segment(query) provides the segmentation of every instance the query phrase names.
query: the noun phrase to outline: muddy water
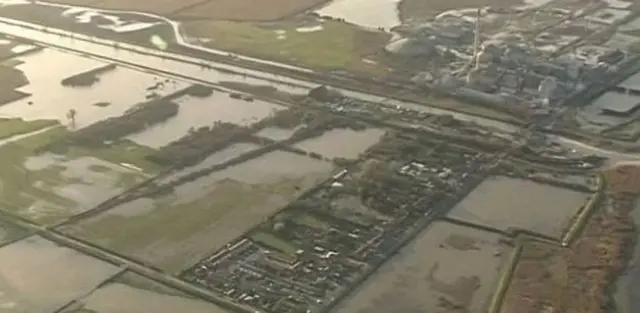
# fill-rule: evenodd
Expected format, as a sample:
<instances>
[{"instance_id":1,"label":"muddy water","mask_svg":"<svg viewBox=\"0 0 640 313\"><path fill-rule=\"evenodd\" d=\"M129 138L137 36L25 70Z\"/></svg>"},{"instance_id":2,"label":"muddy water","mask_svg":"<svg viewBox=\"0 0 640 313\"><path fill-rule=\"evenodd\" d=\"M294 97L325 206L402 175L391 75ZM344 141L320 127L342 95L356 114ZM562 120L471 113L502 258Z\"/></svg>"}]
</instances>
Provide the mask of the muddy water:
<instances>
[{"instance_id":1,"label":"muddy water","mask_svg":"<svg viewBox=\"0 0 640 313\"><path fill-rule=\"evenodd\" d=\"M347 22L355 24L362 27L376 29L380 27L388 29L401 24L397 7L400 0L334 0L325 6L315 12L321 15L344 19Z\"/></svg>"},{"instance_id":2,"label":"muddy water","mask_svg":"<svg viewBox=\"0 0 640 313\"><path fill-rule=\"evenodd\" d=\"M100 56L151 68L157 68L178 75L212 83L217 83L225 81L232 81L255 85L273 86L284 92L306 94L309 88L317 88L318 84L274 74L241 68L236 66L206 61L199 59L121 43L120 46L131 50L113 49L114 41L99 39L55 29L47 28L51 32L46 33L41 31L42 26L9 19L0 19L3 32L44 43L56 45ZM480 125L494 127L508 131L512 131L517 128L508 124L471 115L447 110L428 107L409 102L393 100L369 94L339 89L345 95L358 99L389 104L433 114L447 114L459 119L467 121L474 121ZM206 69L200 64L206 64L234 72L230 73ZM163 59L164 55L181 61ZM15 24L8 24L3 21L9 21ZM276 80L283 83L276 83L271 80ZM70 38L69 34L73 34L74 39Z\"/></svg>"},{"instance_id":3,"label":"muddy water","mask_svg":"<svg viewBox=\"0 0 640 313\"><path fill-rule=\"evenodd\" d=\"M51 192L63 198L68 199L77 204L75 208L67 207L61 212L30 210L29 214L33 219L41 215L63 215L77 213L91 208L105 200L126 190L127 184L123 183L123 179L131 180L129 185L144 179L138 172L92 157L82 157L74 159L69 159L63 156L51 154L42 155L28 157L24 165L26 170L32 172L54 169L59 172L57 179L52 181L52 177L45 176L42 181L38 180L39 176L35 173L32 178L34 180L33 185Z\"/></svg>"},{"instance_id":4,"label":"muddy water","mask_svg":"<svg viewBox=\"0 0 640 313\"><path fill-rule=\"evenodd\" d=\"M104 73L100 75L100 81L90 87L82 87L74 88L62 86L61 81L67 77L106 65L106 63L80 56L49 49L19 58L24 62L16 67L24 72L30 83L19 90L32 96L4 105L0 107L0 116L19 117L26 120L47 119L57 119L66 124L69 109L75 109L77 113L76 126L81 128L109 117L121 115L134 104L144 101L149 93L146 88L158 82L160 78L152 74L121 67ZM167 84L154 92L160 95L165 95L187 86L186 82L185 83ZM93 104L109 101L110 105L102 107Z\"/></svg>"},{"instance_id":5,"label":"muddy water","mask_svg":"<svg viewBox=\"0 0 640 313\"><path fill-rule=\"evenodd\" d=\"M93 293L83 301L85 309L91 310L97 313L139 313L143 312L164 313L221 313L226 311L221 308L209 303L202 301L174 295L161 294L153 291L136 288L122 284L110 284Z\"/></svg>"},{"instance_id":6,"label":"muddy water","mask_svg":"<svg viewBox=\"0 0 640 313\"><path fill-rule=\"evenodd\" d=\"M204 126L210 126L217 121L227 122L245 126L249 125L267 117L277 111L284 109L284 107L279 105L257 100L250 102L238 99L231 99L228 94L223 92L214 92L211 96L204 98L199 98L187 96L177 100L180 105L179 114L164 123L155 125L143 132L129 136L128 138L139 144L154 148L158 148L163 146L186 135L191 128L198 128Z\"/></svg>"},{"instance_id":7,"label":"muddy water","mask_svg":"<svg viewBox=\"0 0 640 313\"><path fill-rule=\"evenodd\" d=\"M302 149L309 152L314 152L329 158L339 158L355 159L368 148L378 142L384 134L386 130L370 128L362 131L356 131L349 129L334 129L329 131L318 137L309 139L296 144L295 147Z\"/></svg>"},{"instance_id":8,"label":"muddy water","mask_svg":"<svg viewBox=\"0 0 640 313\"><path fill-rule=\"evenodd\" d=\"M50 313L76 298L90 291L118 271L117 267L111 265L81 254L71 249L60 247L40 237L31 237L0 249L0 312L8 312Z\"/></svg>"},{"instance_id":9,"label":"muddy water","mask_svg":"<svg viewBox=\"0 0 640 313\"><path fill-rule=\"evenodd\" d=\"M561 236L575 212L586 202L589 195L575 191L537 183L532 181L502 177L490 177L482 183L474 190L450 212L450 216L471 222L494 227L503 231L511 227L516 227L552 236Z\"/></svg>"}]
</instances>

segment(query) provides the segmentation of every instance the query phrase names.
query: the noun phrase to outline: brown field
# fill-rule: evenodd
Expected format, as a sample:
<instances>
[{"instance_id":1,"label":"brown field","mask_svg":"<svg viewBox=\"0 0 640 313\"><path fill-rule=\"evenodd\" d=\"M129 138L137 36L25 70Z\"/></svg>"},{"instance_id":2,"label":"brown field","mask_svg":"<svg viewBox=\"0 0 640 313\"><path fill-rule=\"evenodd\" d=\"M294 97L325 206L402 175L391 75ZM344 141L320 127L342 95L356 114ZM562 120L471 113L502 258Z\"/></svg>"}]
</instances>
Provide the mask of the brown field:
<instances>
[{"instance_id":1,"label":"brown field","mask_svg":"<svg viewBox=\"0 0 640 313\"><path fill-rule=\"evenodd\" d=\"M265 1L243 0L166 0L140 1L115 0L56 0L56 2L73 5L82 5L94 7L100 9L114 9L136 11L142 11L162 15L171 15L185 17L193 17L207 19L250 21L265 21L281 19L320 5L328 0L275 0Z\"/></svg>"}]
</instances>

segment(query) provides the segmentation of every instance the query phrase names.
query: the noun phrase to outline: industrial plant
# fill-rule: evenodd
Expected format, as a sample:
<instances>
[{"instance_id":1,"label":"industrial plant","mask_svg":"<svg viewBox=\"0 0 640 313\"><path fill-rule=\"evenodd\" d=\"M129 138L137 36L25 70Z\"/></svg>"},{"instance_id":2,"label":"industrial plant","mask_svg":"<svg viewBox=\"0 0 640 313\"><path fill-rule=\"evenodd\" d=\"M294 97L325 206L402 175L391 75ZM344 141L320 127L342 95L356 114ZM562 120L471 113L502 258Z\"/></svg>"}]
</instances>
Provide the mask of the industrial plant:
<instances>
[{"instance_id":1,"label":"industrial plant","mask_svg":"<svg viewBox=\"0 0 640 313\"><path fill-rule=\"evenodd\" d=\"M631 74L629 67L639 58L634 54L612 44L605 38L622 20L606 20L597 17L608 16L611 10L626 11L607 7L604 2L570 8L571 1L556 1L547 7L537 10L500 9L489 7L474 9L452 10L438 15L431 21L417 25L399 27L398 32L403 35L396 38L386 47L386 51L395 57L411 60L413 68L422 68L418 73L414 72L412 80L417 86L441 91L476 104L480 104L527 118L550 114L562 109L577 97L584 99L584 91L607 88L611 82L625 78ZM621 114L616 108L610 108L606 113ZM620 110L630 111L631 107Z\"/></svg>"}]
</instances>

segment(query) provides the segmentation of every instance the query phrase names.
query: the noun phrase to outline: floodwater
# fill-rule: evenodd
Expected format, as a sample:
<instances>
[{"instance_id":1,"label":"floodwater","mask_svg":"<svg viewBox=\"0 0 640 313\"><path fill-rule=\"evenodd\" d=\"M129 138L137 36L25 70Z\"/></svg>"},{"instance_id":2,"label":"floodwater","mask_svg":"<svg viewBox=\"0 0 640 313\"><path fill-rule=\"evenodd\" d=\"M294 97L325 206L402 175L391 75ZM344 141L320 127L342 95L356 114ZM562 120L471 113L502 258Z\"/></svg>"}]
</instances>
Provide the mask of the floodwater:
<instances>
[{"instance_id":1,"label":"floodwater","mask_svg":"<svg viewBox=\"0 0 640 313\"><path fill-rule=\"evenodd\" d=\"M640 238L638 238L633 257L626 270L623 276L618 279L615 285L615 291L614 296L618 309L618 313L632 313L640 311ZM640 201L636 200L635 209L631 212L631 216L636 225L640 225ZM638 236L640 237L640 232Z\"/></svg>"},{"instance_id":2,"label":"floodwater","mask_svg":"<svg viewBox=\"0 0 640 313\"><path fill-rule=\"evenodd\" d=\"M154 85L164 79L152 74L121 67L104 73L100 75L100 81L89 87L79 87L75 88L62 86L61 81L67 77L101 67L107 64L96 60L51 49L46 49L39 52L18 58L24 62L16 67L22 70L31 83L18 90L32 95L23 99L0 106L0 116L22 118L26 120L49 119L57 119L65 123L70 109L77 110L76 127L81 128L110 117L122 115L127 109L138 103L145 101L148 93L146 88ZM188 84L182 82L168 85L155 91L158 95L166 95L188 86ZM100 102L110 102L109 106L95 106Z\"/></svg>"},{"instance_id":3,"label":"floodwater","mask_svg":"<svg viewBox=\"0 0 640 313\"><path fill-rule=\"evenodd\" d=\"M378 142L386 131L382 129L369 128L364 130L358 131L347 129L333 129L326 132L319 137L307 139L296 144L294 146L308 152L314 152L328 158L338 158L357 159L359 155Z\"/></svg>"},{"instance_id":4,"label":"floodwater","mask_svg":"<svg viewBox=\"0 0 640 313\"><path fill-rule=\"evenodd\" d=\"M262 129L255 134L259 137L262 137L277 141L282 141L291 138L296 131L300 129L300 126L288 129L276 127L267 127Z\"/></svg>"},{"instance_id":5,"label":"floodwater","mask_svg":"<svg viewBox=\"0 0 640 313\"><path fill-rule=\"evenodd\" d=\"M179 272L221 248L226 244L283 207L306 189L329 177L334 167L329 163L287 152L275 151L263 156L178 186L169 194L139 199L119 206L63 230L119 252L148 262L171 272Z\"/></svg>"},{"instance_id":6,"label":"floodwater","mask_svg":"<svg viewBox=\"0 0 640 313\"><path fill-rule=\"evenodd\" d=\"M34 236L4 247L0 249L0 311L8 313L14 312L19 313L27 312L32 313L50 313L60 308L69 302L87 293L118 272L118 268L112 265L84 255L71 249L59 246L38 236Z\"/></svg>"},{"instance_id":7,"label":"floodwater","mask_svg":"<svg viewBox=\"0 0 640 313\"><path fill-rule=\"evenodd\" d=\"M569 225L571 218L587 201L590 195L580 192L542 184L527 180L499 176L486 179L464 199L449 213L450 217L495 228L501 230L506 230L512 227L528 230L550 236L560 237Z\"/></svg>"},{"instance_id":8,"label":"floodwater","mask_svg":"<svg viewBox=\"0 0 640 313\"><path fill-rule=\"evenodd\" d=\"M83 157L72 159L63 156L46 153L42 155L28 157L24 163L25 173L34 190L24 190L25 195L34 192L32 204L28 207L20 209L20 214L34 220L43 220L51 218L63 218L90 209L111 197L116 196L132 185L141 181L145 178L136 171L92 157ZM43 191L48 192L64 199L71 200L63 205L48 202L46 198L41 196ZM54 174L46 173L54 170Z\"/></svg>"},{"instance_id":9,"label":"floodwater","mask_svg":"<svg viewBox=\"0 0 640 313\"><path fill-rule=\"evenodd\" d=\"M226 162L243 154L260 148L262 146L252 143L234 143L234 144L211 155L196 165L188 167L174 174L172 174L165 178L161 179L161 183L167 183L193 173L198 172L222 163Z\"/></svg>"},{"instance_id":10,"label":"floodwater","mask_svg":"<svg viewBox=\"0 0 640 313\"><path fill-rule=\"evenodd\" d=\"M381 27L386 29L390 29L401 24L397 6L401 0L333 0L328 4L315 12L323 16L328 16L343 19L347 22L363 27L376 29Z\"/></svg>"},{"instance_id":11,"label":"floodwater","mask_svg":"<svg viewBox=\"0 0 640 313\"><path fill-rule=\"evenodd\" d=\"M139 283L132 285L118 280L99 289L82 299L81 304L83 309L87 310L91 310L97 313L139 313L143 312L164 313L223 313L227 311L210 303L188 297L178 292L176 292L144 278L137 278ZM68 313L75 312L69 309Z\"/></svg>"},{"instance_id":12,"label":"floodwater","mask_svg":"<svg viewBox=\"0 0 640 313\"><path fill-rule=\"evenodd\" d=\"M602 110L606 108L613 108L613 106L628 107L634 106L640 102L640 97L633 95L628 95L616 92L607 92L595 100L583 109L577 114L576 118L583 128L595 131L600 131L619 124L629 119L631 117L621 117L602 114Z\"/></svg>"},{"instance_id":13,"label":"floodwater","mask_svg":"<svg viewBox=\"0 0 640 313\"><path fill-rule=\"evenodd\" d=\"M442 222L435 222L373 274L363 285L354 291L354 295L344 300L336 309L335 313L376 313L399 312L453 312L447 303L461 306L459 312L481 312L485 310L498 278L501 268L509 254L510 247L499 244L499 235ZM469 260L473 260L471 267Z\"/></svg>"},{"instance_id":14,"label":"floodwater","mask_svg":"<svg viewBox=\"0 0 640 313\"><path fill-rule=\"evenodd\" d=\"M291 78L269 73L246 69L231 65L206 61L199 59L132 45L119 43L119 46L128 50L114 48L115 41L101 39L50 28L46 33L41 31L42 26L4 18L0 18L3 32L45 43L76 50L89 54L112 59L143 67L154 68L179 76L200 82L217 83L224 81L240 82L253 85L273 86L284 92L299 94L306 94L310 88L318 87L316 83ZM513 131L517 128L508 124L467 114L420 105L415 103L388 99L388 98L337 88L345 95L357 99L374 102L383 102L387 104L432 114L445 115L450 115L455 118L466 121L474 121L480 125L494 127L504 130ZM226 72L203 68L203 64L230 71ZM163 57L170 57L173 59L167 59Z\"/></svg>"},{"instance_id":15,"label":"floodwater","mask_svg":"<svg viewBox=\"0 0 640 313\"><path fill-rule=\"evenodd\" d=\"M159 148L188 134L190 129L196 129L205 126L212 126L216 121L227 122L244 126L248 126L273 114L274 113L285 108L279 105L259 100L249 101L230 98L228 93L222 92L214 92L211 96L204 98L186 96L176 100L180 107L177 115L163 123L154 125L142 132L128 136L129 139L139 144L155 148Z\"/></svg>"}]
</instances>

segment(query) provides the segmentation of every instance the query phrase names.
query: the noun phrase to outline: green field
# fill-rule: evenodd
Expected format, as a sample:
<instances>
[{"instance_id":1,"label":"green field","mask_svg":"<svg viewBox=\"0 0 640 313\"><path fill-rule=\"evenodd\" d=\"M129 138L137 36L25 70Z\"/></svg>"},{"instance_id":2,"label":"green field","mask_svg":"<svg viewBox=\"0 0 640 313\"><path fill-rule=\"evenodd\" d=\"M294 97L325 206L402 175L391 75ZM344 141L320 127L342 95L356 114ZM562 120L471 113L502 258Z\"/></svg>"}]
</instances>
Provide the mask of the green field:
<instances>
[{"instance_id":1,"label":"green field","mask_svg":"<svg viewBox=\"0 0 640 313\"><path fill-rule=\"evenodd\" d=\"M285 22L266 25L242 22L216 21L198 21L194 22L184 22L182 31L188 36L195 38L205 38L211 41L202 44L219 49L292 63L314 68L364 71L373 73L380 72L380 68L362 61L362 58L381 50L389 39L389 35L381 32L370 32L345 23L334 21L325 21L318 25L310 26L294 22ZM318 30L307 31L315 26Z\"/></svg>"}]
</instances>

